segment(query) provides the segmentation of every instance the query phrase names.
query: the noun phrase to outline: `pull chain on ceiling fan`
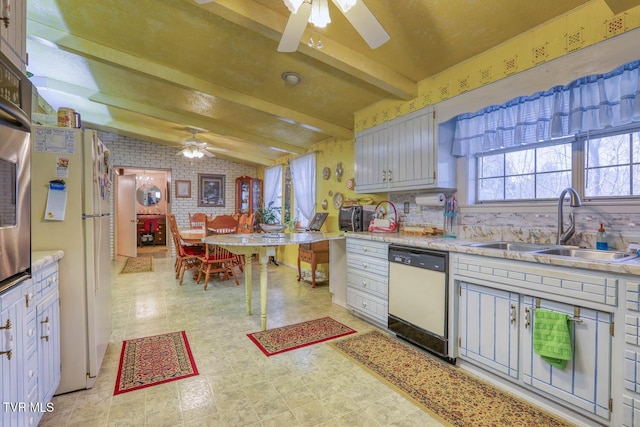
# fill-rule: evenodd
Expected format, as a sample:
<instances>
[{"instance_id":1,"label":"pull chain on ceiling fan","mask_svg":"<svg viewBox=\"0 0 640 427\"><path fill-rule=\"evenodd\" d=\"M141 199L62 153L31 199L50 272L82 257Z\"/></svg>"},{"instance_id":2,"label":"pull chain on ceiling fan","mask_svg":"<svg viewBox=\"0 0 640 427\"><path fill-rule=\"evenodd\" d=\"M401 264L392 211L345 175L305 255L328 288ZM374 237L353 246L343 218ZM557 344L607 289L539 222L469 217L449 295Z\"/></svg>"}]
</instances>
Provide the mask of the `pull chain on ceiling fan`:
<instances>
[{"instance_id":1,"label":"pull chain on ceiling fan","mask_svg":"<svg viewBox=\"0 0 640 427\"><path fill-rule=\"evenodd\" d=\"M296 51L308 22L318 27L323 27L331 22L329 14L328 0L282 0L291 12L277 50L281 52L292 52ZM390 39L389 35L362 0L332 0L371 48L375 49L385 43Z\"/></svg>"}]
</instances>

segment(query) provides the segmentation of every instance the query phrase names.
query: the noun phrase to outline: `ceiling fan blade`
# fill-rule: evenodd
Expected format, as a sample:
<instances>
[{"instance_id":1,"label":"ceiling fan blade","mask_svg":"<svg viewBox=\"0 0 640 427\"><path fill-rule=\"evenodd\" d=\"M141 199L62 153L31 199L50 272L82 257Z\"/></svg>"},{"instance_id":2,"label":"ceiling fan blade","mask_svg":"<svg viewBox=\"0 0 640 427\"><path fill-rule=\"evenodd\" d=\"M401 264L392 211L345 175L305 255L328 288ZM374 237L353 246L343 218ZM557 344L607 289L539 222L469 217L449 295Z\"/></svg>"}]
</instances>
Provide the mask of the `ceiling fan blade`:
<instances>
[{"instance_id":1,"label":"ceiling fan blade","mask_svg":"<svg viewBox=\"0 0 640 427\"><path fill-rule=\"evenodd\" d=\"M311 4L307 2L303 3L295 14L292 13L289 18L277 49L278 52L295 52L297 49L311 13Z\"/></svg>"},{"instance_id":2,"label":"ceiling fan blade","mask_svg":"<svg viewBox=\"0 0 640 427\"><path fill-rule=\"evenodd\" d=\"M391 38L376 18L362 0L358 0L352 8L344 14L351 24L359 33L362 37L373 50L386 42Z\"/></svg>"},{"instance_id":3,"label":"ceiling fan blade","mask_svg":"<svg viewBox=\"0 0 640 427\"><path fill-rule=\"evenodd\" d=\"M180 150L180 151L176 153L176 156L183 155L183 153L184 153L186 149L184 149Z\"/></svg>"},{"instance_id":4,"label":"ceiling fan blade","mask_svg":"<svg viewBox=\"0 0 640 427\"><path fill-rule=\"evenodd\" d=\"M215 154L210 152L206 149L201 149L200 151L206 156L211 158L212 157L216 157Z\"/></svg>"},{"instance_id":5,"label":"ceiling fan blade","mask_svg":"<svg viewBox=\"0 0 640 427\"><path fill-rule=\"evenodd\" d=\"M216 1L214 0L193 0L197 3L200 4L204 4Z\"/></svg>"}]
</instances>

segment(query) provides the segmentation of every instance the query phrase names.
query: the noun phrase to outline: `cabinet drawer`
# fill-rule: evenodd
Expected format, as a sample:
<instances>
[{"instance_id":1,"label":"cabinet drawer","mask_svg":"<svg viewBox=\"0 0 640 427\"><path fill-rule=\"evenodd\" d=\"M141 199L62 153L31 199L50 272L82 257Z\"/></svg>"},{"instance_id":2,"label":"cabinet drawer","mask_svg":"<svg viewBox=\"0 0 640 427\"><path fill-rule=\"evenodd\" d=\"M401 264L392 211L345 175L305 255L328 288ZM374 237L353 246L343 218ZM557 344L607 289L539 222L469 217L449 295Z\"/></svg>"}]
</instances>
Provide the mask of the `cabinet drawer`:
<instances>
[{"instance_id":1,"label":"cabinet drawer","mask_svg":"<svg viewBox=\"0 0 640 427\"><path fill-rule=\"evenodd\" d=\"M346 245L347 253L358 254L373 258L388 260L388 244L383 242L376 242L359 239L347 238Z\"/></svg>"},{"instance_id":2,"label":"cabinet drawer","mask_svg":"<svg viewBox=\"0 0 640 427\"><path fill-rule=\"evenodd\" d=\"M382 260L378 258L373 258L366 256L348 254L347 259L347 271L356 270L363 272L368 272L372 274L378 275L384 278L388 278L388 262L386 259Z\"/></svg>"},{"instance_id":3,"label":"cabinet drawer","mask_svg":"<svg viewBox=\"0 0 640 427\"><path fill-rule=\"evenodd\" d=\"M34 388L37 392L38 374L38 355L35 351L27 355L27 358L25 374L25 386L26 390L29 390L29 395ZM27 400L31 402L37 401L37 395L33 395L34 400Z\"/></svg>"},{"instance_id":4,"label":"cabinet drawer","mask_svg":"<svg viewBox=\"0 0 640 427\"><path fill-rule=\"evenodd\" d=\"M370 294L367 294L351 287L347 287L347 305L355 311L373 319L387 326L388 304L382 299Z\"/></svg>"},{"instance_id":5,"label":"cabinet drawer","mask_svg":"<svg viewBox=\"0 0 640 427\"><path fill-rule=\"evenodd\" d=\"M374 275L351 269L347 274L347 285L362 292L374 295L387 301L388 299L388 282L383 279L381 280L379 276Z\"/></svg>"},{"instance_id":6,"label":"cabinet drawer","mask_svg":"<svg viewBox=\"0 0 640 427\"><path fill-rule=\"evenodd\" d=\"M35 310L29 317L26 322L25 336L26 338L25 344L25 348L26 354L30 354L36 350L37 346L37 322L35 314Z\"/></svg>"},{"instance_id":7,"label":"cabinet drawer","mask_svg":"<svg viewBox=\"0 0 640 427\"><path fill-rule=\"evenodd\" d=\"M309 263L312 261L313 253L313 252L300 249L300 259L302 262L306 262Z\"/></svg>"}]
</instances>

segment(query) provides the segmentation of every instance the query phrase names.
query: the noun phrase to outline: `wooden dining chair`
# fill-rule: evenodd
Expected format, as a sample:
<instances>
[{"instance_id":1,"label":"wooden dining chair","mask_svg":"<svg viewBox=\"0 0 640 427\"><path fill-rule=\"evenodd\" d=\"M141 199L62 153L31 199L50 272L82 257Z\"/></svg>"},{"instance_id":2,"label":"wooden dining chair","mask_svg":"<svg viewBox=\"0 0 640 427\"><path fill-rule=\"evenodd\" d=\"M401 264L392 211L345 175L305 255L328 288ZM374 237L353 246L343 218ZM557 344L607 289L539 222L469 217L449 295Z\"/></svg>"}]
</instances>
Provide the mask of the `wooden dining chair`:
<instances>
[{"instance_id":1,"label":"wooden dining chair","mask_svg":"<svg viewBox=\"0 0 640 427\"><path fill-rule=\"evenodd\" d=\"M200 265L200 258L205 252L204 248L200 245L185 245L180 236L175 217L173 214L169 214L169 227L173 239L176 252L176 264L175 262L176 279L180 277L180 285L182 285L184 277L185 271L194 268L198 268Z\"/></svg>"},{"instance_id":2,"label":"wooden dining chair","mask_svg":"<svg viewBox=\"0 0 640 427\"><path fill-rule=\"evenodd\" d=\"M199 228L204 228L206 227L207 215L204 213L198 213L190 214L189 212L189 218L190 228L194 229Z\"/></svg>"},{"instance_id":3,"label":"wooden dining chair","mask_svg":"<svg viewBox=\"0 0 640 427\"><path fill-rule=\"evenodd\" d=\"M237 264L237 259L236 255L218 245L211 245L207 244L205 247L205 254L200 256L200 270L196 282L199 283L204 273L204 284L203 289L207 290L210 277L212 273L218 273L223 275L223 280L227 280L232 275L237 286L239 283L235 268Z\"/></svg>"},{"instance_id":4,"label":"wooden dining chair","mask_svg":"<svg viewBox=\"0 0 640 427\"><path fill-rule=\"evenodd\" d=\"M238 225L238 221L230 215L218 215L212 219L207 221L206 227L207 231L207 234L232 234L237 232Z\"/></svg>"},{"instance_id":5,"label":"wooden dining chair","mask_svg":"<svg viewBox=\"0 0 640 427\"><path fill-rule=\"evenodd\" d=\"M242 214L239 219L238 224L238 233L242 234L246 234L253 233L254 231L255 213L250 214Z\"/></svg>"}]
</instances>

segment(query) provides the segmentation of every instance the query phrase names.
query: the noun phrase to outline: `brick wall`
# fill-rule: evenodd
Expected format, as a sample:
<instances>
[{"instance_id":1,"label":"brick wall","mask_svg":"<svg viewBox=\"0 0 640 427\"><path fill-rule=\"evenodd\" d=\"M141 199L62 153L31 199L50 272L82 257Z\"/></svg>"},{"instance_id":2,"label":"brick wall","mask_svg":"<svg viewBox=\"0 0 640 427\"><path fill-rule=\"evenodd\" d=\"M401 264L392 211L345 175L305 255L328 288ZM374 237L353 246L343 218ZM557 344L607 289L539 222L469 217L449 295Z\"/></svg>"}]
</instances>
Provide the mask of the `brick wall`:
<instances>
[{"instance_id":1,"label":"brick wall","mask_svg":"<svg viewBox=\"0 0 640 427\"><path fill-rule=\"evenodd\" d=\"M168 171L172 182L170 190L171 194L169 212L175 214L178 224L183 225L188 224L188 213L203 212L215 215L235 212L235 179L242 175L257 176L255 167L217 158L188 159L182 156L175 156L180 147L169 147L111 133L99 131L98 136L111 152L111 162L114 167L145 169L160 169ZM225 206L216 208L203 208L197 206L198 184L198 177L199 173L225 175ZM175 180L191 180L191 198L175 198ZM114 230L112 220L112 256Z\"/></svg>"}]
</instances>

